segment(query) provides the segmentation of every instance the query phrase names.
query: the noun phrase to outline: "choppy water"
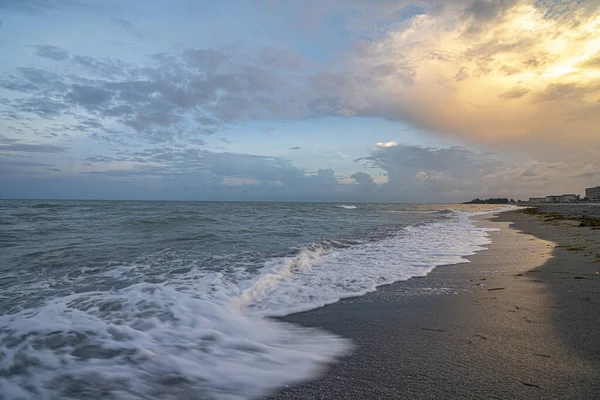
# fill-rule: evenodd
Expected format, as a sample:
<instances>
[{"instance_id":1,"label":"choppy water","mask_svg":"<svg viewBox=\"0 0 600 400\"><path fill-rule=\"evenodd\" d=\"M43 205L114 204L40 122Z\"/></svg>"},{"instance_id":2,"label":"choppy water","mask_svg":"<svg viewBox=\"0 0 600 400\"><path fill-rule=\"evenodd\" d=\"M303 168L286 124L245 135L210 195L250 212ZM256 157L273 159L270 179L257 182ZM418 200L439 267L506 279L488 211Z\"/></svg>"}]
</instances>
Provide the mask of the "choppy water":
<instances>
[{"instance_id":1,"label":"choppy water","mask_svg":"<svg viewBox=\"0 0 600 400\"><path fill-rule=\"evenodd\" d=\"M153 202L30 201L0 200L0 399L194 399L198 398L229 399L253 398L287 384L314 377L330 362L352 350L349 341L320 331L277 322L266 317L313 309L349 297L375 290L377 286L424 275L437 266L457 263L489 243L485 230L475 228L468 218L474 213L490 211L499 207L482 205L427 205Z\"/></svg>"}]
</instances>

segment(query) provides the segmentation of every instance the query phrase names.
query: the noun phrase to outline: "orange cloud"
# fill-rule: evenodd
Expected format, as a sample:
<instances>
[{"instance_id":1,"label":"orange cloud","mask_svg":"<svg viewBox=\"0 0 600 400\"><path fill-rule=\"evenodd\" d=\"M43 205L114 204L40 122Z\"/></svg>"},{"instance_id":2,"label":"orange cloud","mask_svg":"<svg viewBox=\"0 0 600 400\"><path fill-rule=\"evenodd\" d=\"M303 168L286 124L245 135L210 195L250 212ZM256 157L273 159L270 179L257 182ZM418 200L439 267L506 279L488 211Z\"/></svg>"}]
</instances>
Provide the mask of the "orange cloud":
<instances>
[{"instance_id":1,"label":"orange cloud","mask_svg":"<svg viewBox=\"0 0 600 400\"><path fill-rule=\"evenodd\" d=\"M546 138L558 143L572 142L600 144L600 8L594 2L563 4L563 9L549 8L539 1L528 0L505 2L491 1L455 2L433 12L420 15L367 43L360 43L348 63L355 77L352 98L361 98L353 104L358 114L376 114L408 121L419 127L465 139L499 145L521 140L534 142ZM506 7L489 13L486 8L503 3Z\"/></svg>"}]
</instances>

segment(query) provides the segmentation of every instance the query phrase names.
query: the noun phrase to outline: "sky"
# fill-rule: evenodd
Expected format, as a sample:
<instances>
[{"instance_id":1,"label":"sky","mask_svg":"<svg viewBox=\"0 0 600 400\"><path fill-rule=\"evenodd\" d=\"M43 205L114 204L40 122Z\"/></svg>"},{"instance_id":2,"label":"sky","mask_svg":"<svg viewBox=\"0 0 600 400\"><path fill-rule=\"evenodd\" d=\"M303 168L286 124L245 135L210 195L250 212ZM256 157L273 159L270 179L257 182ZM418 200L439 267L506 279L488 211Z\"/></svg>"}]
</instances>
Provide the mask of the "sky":
<instances>
[{"instance_id":1,"label":"sky","mask_svg":"<svg viewBox=\"0 0 600 400\"><path fill-rule=\"evenodd\" d=\"M81 199L386 202L461 202L477 197L505 197L517 199L553 194L583 194L585 187L600 185L600 1L594 0L216 0L0 0L0 198L62 198Z\"/></svg>"}]
</instances>

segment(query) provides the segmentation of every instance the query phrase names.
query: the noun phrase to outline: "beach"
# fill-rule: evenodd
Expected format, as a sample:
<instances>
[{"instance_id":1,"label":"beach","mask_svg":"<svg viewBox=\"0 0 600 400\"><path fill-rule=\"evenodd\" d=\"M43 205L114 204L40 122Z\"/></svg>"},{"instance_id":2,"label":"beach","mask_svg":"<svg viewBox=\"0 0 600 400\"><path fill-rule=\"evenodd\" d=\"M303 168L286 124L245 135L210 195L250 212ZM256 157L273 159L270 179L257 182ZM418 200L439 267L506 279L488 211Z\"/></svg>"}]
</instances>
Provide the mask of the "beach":
<instances>
[{"instance_id":1,"label":"beach","mask_svg":"<svg viewBox=\"0 0 600 400\"><path fill-rule=\"evenodd\" d=\"M499 229L490 233L493 242L488 249L468 258L471 263L438 267L425 278L416 278L386 286L364 296L345 300L316 310L287 316L283 320L306 326L318 327L352 340L355 346L353 354L332 365L319 379L282 389L272 399L368 399L392 398L405 399L456 398L505 399L557 398L586 399L598 398L600 391L600 275L600 230L577 226L580 222L512 211L478 218L478 226ZM551 211L570 214L573 206Z\"/></svg>"}]
</instances>

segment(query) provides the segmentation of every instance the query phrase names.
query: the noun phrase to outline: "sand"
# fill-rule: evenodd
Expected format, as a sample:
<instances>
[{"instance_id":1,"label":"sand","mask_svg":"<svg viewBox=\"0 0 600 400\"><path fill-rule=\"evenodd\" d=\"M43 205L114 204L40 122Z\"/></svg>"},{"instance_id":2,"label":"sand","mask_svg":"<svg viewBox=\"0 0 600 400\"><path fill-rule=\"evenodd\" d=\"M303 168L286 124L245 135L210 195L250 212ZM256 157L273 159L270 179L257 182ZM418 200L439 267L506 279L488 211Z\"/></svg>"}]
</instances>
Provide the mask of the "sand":
<instances>
[{"instance_id":1,"label":"sand","mask_svg":"<svg viewBox=\"0 0 600 400\"><path fill-rule=\"evenodd\" d=\"M328 369L319 379L282 390L274 395L272 399L444 399L459 398L482 399L600 399L600 231L576 227L569 221L542 222L539 217L510 212L479 222L482 226L500 228L492 234L491 248L469 258L471 263L437 268L429 276L383 287L376 292L358 298L350 299L319 309L286 317L286 321L322 328L353 340L356 346L354 353Z\"/></svg>"}]
</instances>

